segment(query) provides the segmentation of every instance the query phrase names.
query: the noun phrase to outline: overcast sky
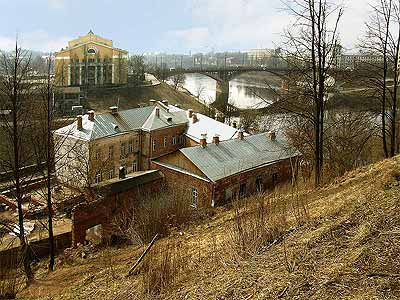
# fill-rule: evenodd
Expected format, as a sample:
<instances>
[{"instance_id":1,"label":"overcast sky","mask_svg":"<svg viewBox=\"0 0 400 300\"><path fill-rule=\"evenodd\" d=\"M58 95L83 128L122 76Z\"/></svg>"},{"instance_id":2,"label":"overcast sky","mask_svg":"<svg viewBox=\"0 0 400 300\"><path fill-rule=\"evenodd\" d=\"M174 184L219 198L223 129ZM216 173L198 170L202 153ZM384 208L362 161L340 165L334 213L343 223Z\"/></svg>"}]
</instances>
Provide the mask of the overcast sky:
<instances>
[{"instance_id":1,"label":"overcast sky","mask_svg":"<svg viewBox=\"0 0 400 300\"><path fill-rule=\"evenodd\" d=\"M87 33L91 28L95 34L114 40L114 46L136 53L153 52L185 53L194 52L245 50L262 47L271 47L279 43L281 30L289 24L289 17L282 10L281 0L95 0L0 0L0 49L9 49L14 43L16 32L20 42L24 48L43 51L55 51L66 46L68 40ZM345 47L353 48L363 31L363 25L367 18L369 11L368 0L342 0L346 7L341 26L341 40Z\"/></svg>"}]
</instances>

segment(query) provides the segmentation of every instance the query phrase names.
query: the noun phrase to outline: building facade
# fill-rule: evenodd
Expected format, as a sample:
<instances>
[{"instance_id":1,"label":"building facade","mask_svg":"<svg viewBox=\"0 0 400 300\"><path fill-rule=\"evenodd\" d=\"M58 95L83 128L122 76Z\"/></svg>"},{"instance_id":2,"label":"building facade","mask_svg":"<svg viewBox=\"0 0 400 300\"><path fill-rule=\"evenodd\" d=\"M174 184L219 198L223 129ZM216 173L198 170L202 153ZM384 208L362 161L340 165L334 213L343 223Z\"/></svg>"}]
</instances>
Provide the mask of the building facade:
<instances>
[{"instance_id":1,"label":"building facade","mask_svg":"<svg viewBox=\"0 0 400 300\"><path fill-rule=\"evenodd\" d=\"M338 59L338 68L342 70L353 70L357 68L364 67L376 66L379 65L383 63L383 56L379 55L369 54L360 53L358 54L348 54L340 55Z\"/></svg>"},{"instance_id":2,"label":"building facade","mask_svg":"<svg viewBox=\"0 0 400 300\"><path fill-rule=\"evenodd\" d=\"M68 42L68 46L55 54L55 81L58 86L97 86L102 85L127 84L127 75L128 71L127 67L128 53L127 51L113 47L113 41L97 36L91 31L86 35Z\"/></svg>"},{"instance_id":3,"label":"building facade","mask_svg":"<svg viewBox=\"0 0 400 300\"><path fill-rule=\"evenodd\" d=\"M211 207L225 204L234 199L244 197L257 192L264 192L272 189L278 184L289 181L295 173L300 159L300 153L289 147L283 138L277 139L274 133L264 133L245 137L240 133L238 138L220 142L216 137L212 144L208 144L206 138L201 141L201 145L183 149L156 159L152 161L152 167L162 172L168 185L191 190L192 207Z\"/></svg>"},{"instance_id":4,"label":"building facade","mask_svg":"<svg viewBox=\"0 0 400 300\"><path fill-rule=\"evenodd\" d=\"M55 143L61 145L57 155L61 158L57 160L56 169L57 178L62 182L75 186L88 186L119 177L121 169L125 174L150 169L150 160L172 152L183 146L187 119L184 112L171 114L167 107L159 101L156 105L121 111L114 107L110 108L110 113L96 115L92 110L85 116L78 116L75 122L55 131Z\"/></svg>"}]
</instances>

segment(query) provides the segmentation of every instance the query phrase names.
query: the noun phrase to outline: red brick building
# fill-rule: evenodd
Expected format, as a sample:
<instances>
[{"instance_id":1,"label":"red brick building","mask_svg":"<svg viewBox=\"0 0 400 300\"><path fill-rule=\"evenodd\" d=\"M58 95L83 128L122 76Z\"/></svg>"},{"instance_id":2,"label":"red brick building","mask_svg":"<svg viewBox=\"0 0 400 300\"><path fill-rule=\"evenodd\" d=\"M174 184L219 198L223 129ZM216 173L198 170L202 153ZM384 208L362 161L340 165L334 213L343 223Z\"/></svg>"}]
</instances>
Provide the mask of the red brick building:
<instances>
[{"instance_id":1,"label":"red brick building","mask_svg":"<svg viewBox=\"0 0 400 300\"><path fill-rule=\"evenodd\" d=\"M276 185L290 180L296 169L300 156L299 152L289 147L282 137L277 138L275 133L264 133L245 137L240 133L238 138L221 142L215 137L213 143L208 144L205 137L199 146L181 149L173 153L161 157L152 161L152 167L161 171L165 177L165 181L170 185L176 185L180 188L190 189L192 197L192 206L197 207L210 207L224 204L238 197L243 197L256 192L262 192L271 189Z\"/></svg>"}]
</instances>

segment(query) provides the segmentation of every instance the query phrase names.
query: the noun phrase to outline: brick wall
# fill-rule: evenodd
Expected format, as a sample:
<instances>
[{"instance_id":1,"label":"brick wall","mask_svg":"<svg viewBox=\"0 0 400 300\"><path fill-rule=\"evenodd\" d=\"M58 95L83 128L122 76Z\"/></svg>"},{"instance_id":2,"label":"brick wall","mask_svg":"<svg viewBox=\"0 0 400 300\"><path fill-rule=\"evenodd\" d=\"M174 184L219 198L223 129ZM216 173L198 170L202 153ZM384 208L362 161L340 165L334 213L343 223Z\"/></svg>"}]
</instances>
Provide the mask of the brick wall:
<instances>
[{"instance_id":1,"label":"brick wall","mask_svg":"<svg viewBox=\"0 0 400 300\"><path fill-rule=\"evenodd\" d=\"M123 192L109 192L103 197L105 198L89 203L82 203L74 207L72 211L72 242L74 246L85 241L86 234L86 230L97 225L102 225L102 237L110 236L113 232L113 219L115 215L127 208L131 207L138 200L140 195L147 195L159 192L162 185L162 178L159 178L143 184L137 185L133 184ZM104 186L104 190L108 191L108 188Z\"/></svg>"},{"instance_id":2,"label":"brick wall","mask_svg":"<svg viewBox=\"0 0 400 300\"><path fill-rule=\"evenodd\" d=\"M291 171L290 160L289 159L269 165L221 179L215 183L205 181L190 175L161 165L152 161L152 168L160 170L164 174L166 184L172 187L189 189L196 188L198 192L198 207L211 207L213 198L215 202L214 206L223 205L239 196L240 192L240 186L245 183L245 197L258 192L258 185L263 191L272 190L277 185L291 180Z\"/></svg>"},{"instance_id":3,"label":"brick wall","mask_svg":"<svg viewBox=\"0 0 400 300\"><path fill-rule=\"evenodd\" d=\"M152 169L156 169L161 171L165 177L165 182L168 186L179 189L187 189L192 194L192 188L197 189L198 193L198 202L197 207L202 208L211 207L212 203L213 183L207 182L203 180L192 176L160 165L152 162Z\"/></svg>"},{"instance_id":4,"label":"brick wall","mask_svg":"<svg viewBox=\"0 0 400 300\"><path fill-rule=\"evenodd\" d=\"M288 159L273 164L230 176L217 181L215 191L215 199L216 205L222 205L239 196L240 192L240 185L245 183L245 196L258 192L257 179L259 180L259 185L262 191L272 190L275 186L291 180L291 171L290 160Z\"/></svg>"}]
</instances>

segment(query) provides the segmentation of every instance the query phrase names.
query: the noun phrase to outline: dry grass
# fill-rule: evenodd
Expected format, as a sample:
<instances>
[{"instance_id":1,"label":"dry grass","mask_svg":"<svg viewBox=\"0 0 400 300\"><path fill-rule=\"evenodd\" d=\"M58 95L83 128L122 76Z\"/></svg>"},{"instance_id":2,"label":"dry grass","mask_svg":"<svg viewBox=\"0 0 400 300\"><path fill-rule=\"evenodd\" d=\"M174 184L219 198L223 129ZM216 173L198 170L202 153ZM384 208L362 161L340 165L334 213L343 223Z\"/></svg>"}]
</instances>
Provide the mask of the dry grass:
<instances>
[{"instance_id":1,"label":"dry grass","mask_svg":"<svg viewBox=\"0 0 400 300\"><path fill-rule=\"evenodd\" d=\"M350 172L329 186L315 191L304 189L280 191L276 194L237 204L230 211L220 207L213 218L191 227L181 229L181 233L172 231L170 236L160 240L140 273L127 280L125 275L144 248L129 247L108 250L113 261L106 263L100 253L83 261L79 264L60 268L20 294L20 299L221 299L400 299L400 191L398 171L400 167L399 157Z\"/></svg>"}]
</instances>

